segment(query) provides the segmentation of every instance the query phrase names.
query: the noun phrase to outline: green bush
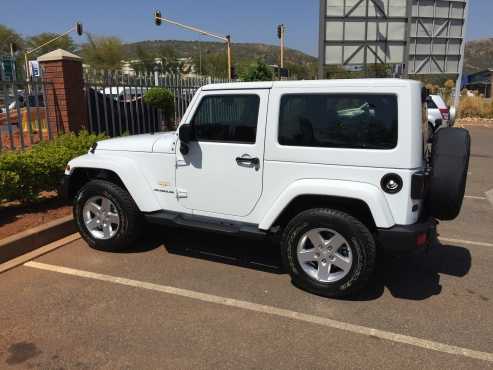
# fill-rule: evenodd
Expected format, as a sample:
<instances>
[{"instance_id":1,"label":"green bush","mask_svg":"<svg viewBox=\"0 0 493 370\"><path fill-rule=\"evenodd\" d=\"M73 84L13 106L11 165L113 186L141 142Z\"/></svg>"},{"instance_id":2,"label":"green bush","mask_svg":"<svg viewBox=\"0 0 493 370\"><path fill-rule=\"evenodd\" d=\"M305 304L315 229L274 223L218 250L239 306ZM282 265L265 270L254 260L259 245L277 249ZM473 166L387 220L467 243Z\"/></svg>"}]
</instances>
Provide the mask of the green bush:
<instances>
[{"instance_id":1,"label":"green bush","mask_svg":"<svg viewBox=\"0 0 493 370\"><path fill-rule=\"evenodd\" d=\"M0 201L4 201L19 200L24 202L36 199L41 191L49 191L56 190L68 161L75 157L86 153L92 144L97 141L104 139L106 136L90 134L86 131L82 131L77 135L72 133L59 136L50 141L41 143L28 150L13 152L5 152L0 155Z\"/></svg>"},{"instance_id":2,"label":"green bush","mask_svg":"<svg viewBox=\"0 0 493 370\"><path fill-rule=\"evenodd\" d=\"M166 118L170 118L174 113L174 95L168 90L164 88L159 87L155 87L150 89L145 93L144 98L144 102L157 109L162 110Z\"/></svg>"},{"instance_id":3,"label":"green bush","mask_svg":"<svg viewBox=\"0 0 493 370\"><path fill-rule=\"evenodd\" d=\"M262 61L258 59L256 62L249 65L246 69L241 75L241 80L246 81L272 81L274 76L273 77L273 72L271 68Z\"/></svg>"}]
</instances>

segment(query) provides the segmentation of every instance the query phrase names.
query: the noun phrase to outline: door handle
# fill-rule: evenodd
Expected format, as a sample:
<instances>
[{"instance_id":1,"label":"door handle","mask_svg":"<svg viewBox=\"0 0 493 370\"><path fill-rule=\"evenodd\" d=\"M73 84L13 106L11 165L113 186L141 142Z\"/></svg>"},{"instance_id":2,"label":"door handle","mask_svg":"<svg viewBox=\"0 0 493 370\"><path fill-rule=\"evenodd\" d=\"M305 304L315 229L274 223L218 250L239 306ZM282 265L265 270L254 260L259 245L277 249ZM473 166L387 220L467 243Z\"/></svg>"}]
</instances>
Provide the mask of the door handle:
<instances>
[{"instance_id":1,"label":"door handle","mask_svg":"<svg viewBox=\"0 0 493 370\"><path fill-rule=\"evenodd\" d=\"M237 157L236 160L237 164L240 165L250 165L257 166L261 163L260 162L259 158L255 157L245 156L241 157Z\"/></svg>"}]
</instances>

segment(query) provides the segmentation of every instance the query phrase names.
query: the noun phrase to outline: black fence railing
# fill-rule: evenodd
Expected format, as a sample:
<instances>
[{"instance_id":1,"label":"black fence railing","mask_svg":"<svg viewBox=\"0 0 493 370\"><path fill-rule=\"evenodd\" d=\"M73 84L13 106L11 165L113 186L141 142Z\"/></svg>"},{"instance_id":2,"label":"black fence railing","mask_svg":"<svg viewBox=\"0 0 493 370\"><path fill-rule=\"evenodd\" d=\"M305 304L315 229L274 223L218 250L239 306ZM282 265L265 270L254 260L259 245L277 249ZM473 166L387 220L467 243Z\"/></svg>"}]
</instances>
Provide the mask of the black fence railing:
<instances>
[{"instance_id":1,"label":"black fence railing","mask_svg":"<svg viewBox=\"0 0 493 370\"><path fill-rule=\"evenodd\" d=\"M47 89L53 89L52 84L44 82L41 80L34 80L32 81L20 81L12 82L0 81L0 151L24 149L42 141L51 139L57 132L52 132L58 125L50 124L46 106L46 95Z\"/></svg>"},{"instance_id":2,"label":"black fence railing","mask_svg":"<svg viewBox=\"0 0 493 370\"><path fill-rule=\"evenodd\" d=\"M92 132L105 133L111 136L119 136L125 134L139 134L174 129L184 114L196 91L201 87L210 83L228 82L228 80L208 77L185 77L177 75L168 75L150 73L130 75L119 72L92 72L85 73L85 94L87 103L88 121L88 129ZM166 118L161 111L150 106L144 102L144 97L147 91L156 86L163 87L171 91L174 97L175 110L174 117Z\"/></svg>"}]
</instances>

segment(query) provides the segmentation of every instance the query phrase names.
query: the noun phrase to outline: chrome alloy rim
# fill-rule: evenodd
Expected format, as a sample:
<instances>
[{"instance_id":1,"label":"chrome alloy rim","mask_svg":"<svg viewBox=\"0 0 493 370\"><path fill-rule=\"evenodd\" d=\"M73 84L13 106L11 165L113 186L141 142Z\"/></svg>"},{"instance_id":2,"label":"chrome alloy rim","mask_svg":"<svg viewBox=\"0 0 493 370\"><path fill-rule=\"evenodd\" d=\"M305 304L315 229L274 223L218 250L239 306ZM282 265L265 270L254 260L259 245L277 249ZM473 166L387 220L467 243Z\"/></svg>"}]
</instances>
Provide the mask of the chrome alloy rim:
<instances>
[{"instance_id":1,"label":"chrome alloy rim","mask_svg":"<svg viewBox=\"0 0 493 370\"><path fill-rule=\"evenodd\" d=\"M297 246L297 259L304 272L309 276L319 282L326 283L332 283L341 280L348 274L351 269L353 261L353 257L350 245L344 237L339 233L333 230L326 228L317 228L310 230L301 236Z\"/></svg>"},{"instance_id":2,"label":"chrome alloy rim","mask_svg":"<svg viewBox=\"0 0 493 370\"><path fill-rule=\"evenodd\" d=\"M116 235L120 225L120 217L117 209L114 203L109 199L103 196L93 196L86 201L83 208L83 217L86 228L94 238L104 240L110 239Z\"/></svg>"}]
</instances>

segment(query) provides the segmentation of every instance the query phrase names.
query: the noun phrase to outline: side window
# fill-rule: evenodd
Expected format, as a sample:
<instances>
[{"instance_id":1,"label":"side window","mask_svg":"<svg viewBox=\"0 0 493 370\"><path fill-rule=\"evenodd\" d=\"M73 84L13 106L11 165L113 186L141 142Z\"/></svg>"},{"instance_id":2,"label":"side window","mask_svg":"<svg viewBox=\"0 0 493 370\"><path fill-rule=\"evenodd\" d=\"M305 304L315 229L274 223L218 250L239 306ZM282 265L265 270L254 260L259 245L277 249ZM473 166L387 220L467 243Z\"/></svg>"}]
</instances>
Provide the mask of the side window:
<instances>
[{"instance_id":1,"label":"side window","mask_svg":"<svg viewBox=\"0 0 493 370\"><path fill-rule=\"evenodd\" d=\"M427 100L427 108L430 109L436 109L438 108L436 104L434 102L431 97L428 97Z\"/></svg>"},{"instance_id":2,"label":"side window","mask_svg":"<svg viewBox=\"0 0 493 370\"><path fill-rule=\"evenodd\" d=\"M212 141L236 143L255 143L260 99L258 95L211 95L203 98L191 122L194 128L195 134L198 141Z\"/></svg>"},{"instance_id":3,"label":"side window","mask_svg":"<svg viewBox=\"0 0 493 370\"><path fill-rule=\"evenodd\" d=\"M292 94L281 97L278 140L281 145L294 146L369 149L393 149L397 144L398 118L397 96L388 94L374 94L370 95L356 94Z\"/></svg>"}]
</instances>

